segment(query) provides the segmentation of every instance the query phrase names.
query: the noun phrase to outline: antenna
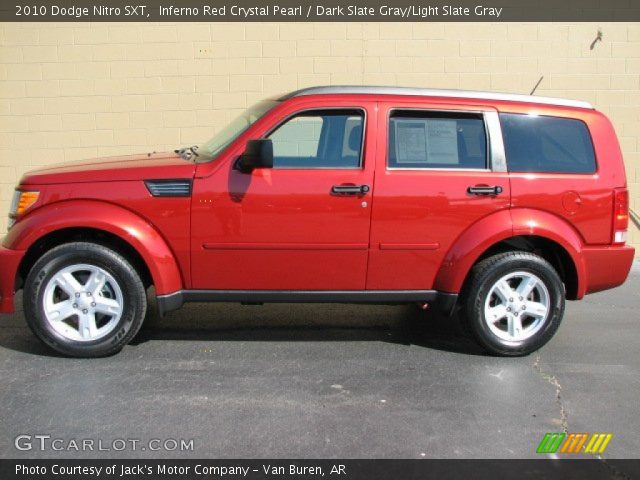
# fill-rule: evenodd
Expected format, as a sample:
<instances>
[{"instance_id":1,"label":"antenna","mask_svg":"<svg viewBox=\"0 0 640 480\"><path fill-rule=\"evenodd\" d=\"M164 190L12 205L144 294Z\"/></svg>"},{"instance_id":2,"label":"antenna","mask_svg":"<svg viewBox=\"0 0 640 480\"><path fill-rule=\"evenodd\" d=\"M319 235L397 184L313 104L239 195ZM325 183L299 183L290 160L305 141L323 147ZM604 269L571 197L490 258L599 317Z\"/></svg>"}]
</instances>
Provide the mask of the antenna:
<instances>
[{"instance_id":1,"label":"antenna","mask_svg":"<svg viewBox=\"0 0 640 480\"><path fill-rule=\"evenodd\" d=\"M534 87L531 91L529 95L533 95L536 90L541 83L544 77L545 76L541 76L540 78Z\"/></svg>"},{"instance_id":2,"label":"antenna","mask_svg":"<svg viewBox=\"0 0 640 480\"><path fill-rule=\"evenodd\" d=\"M593 50L598 42L601 42L603 37L603 33L601 29L598 29L597 31L597 35L596 37L590 45L590 50Z\"/></svg>"}]
</instances>

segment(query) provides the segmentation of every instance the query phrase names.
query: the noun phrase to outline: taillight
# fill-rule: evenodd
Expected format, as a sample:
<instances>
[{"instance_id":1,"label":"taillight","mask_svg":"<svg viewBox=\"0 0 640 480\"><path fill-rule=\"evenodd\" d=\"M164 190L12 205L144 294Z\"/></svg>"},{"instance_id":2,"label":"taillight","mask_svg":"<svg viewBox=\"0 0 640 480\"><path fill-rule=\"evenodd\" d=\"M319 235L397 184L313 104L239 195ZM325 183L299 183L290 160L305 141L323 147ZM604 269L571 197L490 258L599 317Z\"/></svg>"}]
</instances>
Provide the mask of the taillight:
<instances>
[{"instance_id":1,"label":"taillight","mask_svg":"<svg viewBox=\"0 0 640 480\"><path fill-rule=\"evenodd\" d=\"M626 241L629 218L629 199L628 190L624 188L614 190L614 201L613 224L613 243L618 244L624 244Z\"/></svg>"}]
</instances>

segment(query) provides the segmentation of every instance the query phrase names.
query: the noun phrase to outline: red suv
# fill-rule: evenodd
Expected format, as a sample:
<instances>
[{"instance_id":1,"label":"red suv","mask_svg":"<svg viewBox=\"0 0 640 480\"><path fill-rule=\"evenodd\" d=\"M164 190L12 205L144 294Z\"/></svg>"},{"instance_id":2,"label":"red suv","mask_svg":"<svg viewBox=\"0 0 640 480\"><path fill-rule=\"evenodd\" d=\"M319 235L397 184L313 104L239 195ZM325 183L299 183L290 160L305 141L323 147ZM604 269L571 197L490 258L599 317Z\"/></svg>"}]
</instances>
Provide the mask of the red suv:
<instances>
[{"instance_id":1,"label":"red suv","mask_svg":"<svg viewBox=\"0 0 640 480\"><path fill-rule=\"evenodd\" d=\"M628 219L628 195L621 151L610 121L586 102L481 92L374 87L315 87L266 100L251 107L203 145L166 153L152 153L64 164L26 173L15 192L9 231L0 250L0 312L13 312L15 291L23 288L25 317L36 336L58 351L73 356L101 356L117 352L136 335L146 315L148 287L154 286L160 313L179 308L185 302L282 302L433 303L448 313L459 311L478 341L492 354L524 355L544 345L560 326L566 299L581 299L585 294L618 286L626 280L635 252L625 244Z\"/></svg>"}]
</instances>

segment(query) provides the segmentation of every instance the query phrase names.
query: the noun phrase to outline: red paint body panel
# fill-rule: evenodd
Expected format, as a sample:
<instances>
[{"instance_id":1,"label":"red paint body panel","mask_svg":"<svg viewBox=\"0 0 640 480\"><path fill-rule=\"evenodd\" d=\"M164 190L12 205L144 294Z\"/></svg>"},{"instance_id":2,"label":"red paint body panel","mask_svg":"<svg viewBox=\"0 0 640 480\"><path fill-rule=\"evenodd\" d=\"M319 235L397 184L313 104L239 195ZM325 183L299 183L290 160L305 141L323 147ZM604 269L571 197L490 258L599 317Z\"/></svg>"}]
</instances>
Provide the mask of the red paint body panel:
<instances>
[{"instance_id":1,"label":"red paint body panel","mask_svg":"<svg viewBox=\"0 0 640 480\"><path fill-rule=\"evenodd\" d=\"M612 190L617 187L625 187L626 183L621 152L617 138L610 122L605 116L594 110L511 107L507 111L515 113L532 113L577 119L583 121L588 127L593 141L598 171L594 175L576 174L560 174L538 173L533 174L511 173L512 207L532 208L549 212L567 220L575 227L586 244L609 244L612 238L611 219L613 204ZM568 196L575 196L579 200L567 202Z\"/></svg>"},{"instance_id":2,"label":"red paint body panel","mask_svg":"<svg viewBox=\"0 0 640 480\"><path fill-rule=\"evenodd\" d=\"M478 258L493 245L513 236L511 212L507 208L481 219L465 230L446 253L439 267L433 285L435 289L446 292L455 293L459 292L470 269Z\"/></svg>"},{"instance_id":3,"label":"red paint body panel","mask_svg":"<svg viewBox=\"0 0 640 480\"><path fill-rule=\"evenodd\" d=\"M25 252L20 250L13 250L0 246L0 313L14 313L14 299L16 276L16 272Z\"/></svg>"},{"instance_id":4,"label":"red paint body panel","mask_svg":"<svg viewBox=\"0 0 640 480\"><path fill-rule=\"evenodd\" d=\"M142 180L150 178L158 179L177 178L182 178L186 175L191 176L194 169L194 165L183 159L173 152L154 153L84 160L49 166L26 173L21 180L21 184L27 185L90 183ZM126 201L126 195L121 201Z\"/></svg>"},{"instance_id":5,"label":"red paint body panel","mask_svg":"<svg viewBox=\"0 0 640 480\"><path fill-rule=\"evenodd\" d=\"M11 312L17 270L25 251L46 234L65 228L94 228L115 234L139 251L151 272L158 295L185 289L292 290L435 290L458 293L472 265L495 243L520 235L542 236L561 245L572 259L578 276L578 296L619 285L627 276L633 257L633 248L612 245L613 189L627 186L619 145L609 119L595 110L518 102L420 96L353 94L324 94L293 97L281 102L234 141L212 161L196 165L170 153L152 154L82 161L29 172L22 179L20 188L39 190L39 200L16 222L0 248L0 312ZM574 118L585 121L592 135L598 168L594 175L518 174L480 170L387 170L388 115L393 107L480 112L505 112ZM232 168L235 161L244 150L248 140L260 138L289 116L308 109L357 108L366 111L363 169L281 170L258 169L246 175ZM193 179L192 197L152 198L143 182L149 179ZM331 186L340 184L366 184L372 188L366 195L351 197L330 196ZM502 194L492 197L468 196L467 187L480 184L501 186Z\"/></svg>"},{"instance_id":6,"label":"red paint body panel","mask_svg":"<svg viewBox=\"0 0 640 480\"><path fill-rule=\"evenodd\" d=\"M509 211L509 175L490 172L459 172L435 171L391 171L382 173L376 177L374 206L372 224L370 261L367 288L374 289L418 289L431 288L445 256L463 233L483 218L502 210ZM498 197L470 197L466 192L467 187L476 184L502 185L504 193ZM439 246L431 249L409 247L417 241ZM385 249L384 244L403 245L407 248ZM491 220L491 224L505 226L510 233L510 225ZM390 276L389 272L399 272Z\"/></svg>"},{"instance_id":7,"label":"red paint body panel","mask_svg":"<svg viewBox=\"0 0 640 480\"><path fill-rule=\"evenodd\" d=\"M592 175L569 175L539 174L532 175L517 173L511 173L511 179L513 207L533 209L554 215L572 224L585 244L607 244L611 242L611 218L613 206L612 184L607 187L598 174ZM574 194L579 194L579 201L566 206L564 199ZM570 211L566 209L572 207Z\"/></svg>"},{"instance_id":8,"label":"red paint body panel","mask_svg":"<svg viewBox=\"0 0 640 480\"><path fill-rule=\"evenodd\" d=\"M144 184L145 179L193 178L196 166L171 152L162 154L138 155L75 162L33 171L26 174L21 181L20 188L24 190L36 190L40 192L39 200L19 220L4 239L3 244L7 249L26 250L42 237L55 231L67 228L91 228L106 231L119 237L136 249L148 266L158 294L170 293L180 289L190 287L190 211L191 201L189 197L153 198Z\"/></svg>"},{"instance_id":9,"label":"red paint body panel","mask_svg":"<svg viewBox=\"0 0 640 480\"><path fill-rule=\"evenodd\" d=\"M588 247L583 249L582 254L584 258L585 269L587 278L585 290L585 293L592 293L616 287L622 284L627 278L633 262L635 252L633 248L624 246L614 246L612 247Z\"/></svg>"},{"instance_id":10,"label":"red paint body panel","mask_svg":"<svg viewBox=\"0 0 640 480\"><path fill-rule=\"evenodd\" d=\"M330 195L332 186L342 184L373 185L376 144L375 127L377 116L375 101L336 99L331 101L321 98L284 103L270 112L239 139L239 143L222 154L213 164L199 164L194 185L192 211L192 284L195 289L364 290L366 280L371 212L370 205L371 195L340 197ZM365 111L366 126L363 169L257 169L248 175L233 168L234 162L244 148L245 139L262 137L291 115L308 109L322 109L328 106L361 109Z\"/></svg>"},{"instance_id":11,"label":"red paint body panel","mask_svg":"<svg viewBox=\"0 0 640 480\"><path fill-rule=\"evenodd\" d=\"M54 202L30 212L11 229L4 241L4 246L13 250L25 250L46 234L62 229L88 227L108 232L117 236L132 246L142 257L149 268L158 294L170 293L185 287L174 252L156 227L131 211L119 206L100 201L85 199Z\"/></svg>"},{"instance_id":12,"label":"red paint body panel","mask_svg":"<svg viewBox=\"0 0 640 480\"><path fill-rule=\"evenodd\" d=\"M396 170L387 169L388 135L388 119L393 108L468 112L489 111L491 107L443 103L432 105L404 100L392 102L380 102L378 124L379 147L377 158L371 237L371 247L367 284L367 289L431 289L446 254L464 231L484 217L509 208L510 198L509 175L505 172L435 169L418 169ZM495 197L469 196L467 188L478 184L495 185L503 189L503 193ZM427 249L410 247L418 241L438 247ZM385 244L392 244L397 247L393 249L384 248Z\"/></svg>"},{"instance_id":13,"label":"red paint body panel","mask_svg":"<svg viewBox=\"0 0 640 480\"><path fill-rule=\"evenodd\" d=\"M515 236L526 235L534 235L549 239L560 245L569 254L573 261L578 277L577 299L581 299L585 294L587 286L587 279L584 261L581 255L584 247L584 242L579 233L570 223L560 217L544 211L520 208L515 208L511 210L513 226L513 233Z\"/></svg>"}]
</instances>

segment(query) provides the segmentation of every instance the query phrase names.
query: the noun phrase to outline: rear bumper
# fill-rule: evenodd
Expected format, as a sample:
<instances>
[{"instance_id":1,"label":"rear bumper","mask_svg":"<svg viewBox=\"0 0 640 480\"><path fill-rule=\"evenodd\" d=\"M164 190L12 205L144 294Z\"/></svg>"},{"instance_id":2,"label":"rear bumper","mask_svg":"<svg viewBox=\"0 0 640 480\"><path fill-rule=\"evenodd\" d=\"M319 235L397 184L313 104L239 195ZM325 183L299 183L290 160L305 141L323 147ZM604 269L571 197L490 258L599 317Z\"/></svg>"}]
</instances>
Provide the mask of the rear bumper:
<instances>
[{"instance_id":1,"label":"rear bumper","mask_svg":"<svg viewBox=\"0 0 640 480\"><path fill-rule=\"evenodd\" d=\"M635 249L628 246L623 246L619 247L589 247L582 250L585 265L586 281L584 292L586 294L592 293L616 287L624 283L628 276L633 262Z\"/></svg>"},{"instance_id":2,"label":"rear bumper","mask_svg":"<svg viewBox=\"0 0 640 480\"><path fill-rule=\"evenodd\" d=\"M14 306L15 284L18 267L24 255L25 251L14 250L8 249L0 245L0 313L14 313Z\"/></svg>"}]
</instances>

